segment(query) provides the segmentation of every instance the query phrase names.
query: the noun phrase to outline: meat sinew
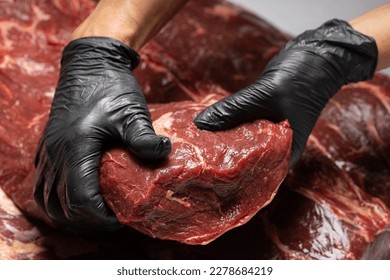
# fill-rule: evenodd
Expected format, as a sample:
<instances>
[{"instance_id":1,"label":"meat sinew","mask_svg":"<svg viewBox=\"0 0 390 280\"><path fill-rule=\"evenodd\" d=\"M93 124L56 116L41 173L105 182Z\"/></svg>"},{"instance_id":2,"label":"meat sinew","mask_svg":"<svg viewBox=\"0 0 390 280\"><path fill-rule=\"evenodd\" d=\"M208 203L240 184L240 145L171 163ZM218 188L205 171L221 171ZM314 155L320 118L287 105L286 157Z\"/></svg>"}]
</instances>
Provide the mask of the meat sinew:
<instances>
[{"instance_id":1,"label":"meat sinew","mask_svg":"<svg viewBox=\"0 0 390 280\"><path fill-rule=\"evenodd\" d=\"M159 168L148 168L135 161L124 150L111 152L104 157L101 174L104 197L121 221L151 236L194 244L205 244L232 228L247 222L259 209L269 203L287 173L292 134L286 123L276 124L263 120L226 132L214 133L198 130L193 124L193 117L214 100L210 93L226 95L225 88L238 88L245 74L256 65L264 65L264 60L257 57L267 57L281 46L285 39L285 35L263 36L266 25L258 27L259 20L238 8L219 1L203 1L203 5L190 3L181 15L174 20L143 52L145 63L138 68L137 76L146 92L153 85L153 94L165 101L176 100L177 95L170 93L179 93L181 99L195 100L176 104L170 103L151 106L157 132L172 137L174 150L168 160ZM7 71L3 83L6 96L11 106L4 106L5 124L10 133L1 137L7 148L4 154L7 158L2 171L3 188L20 207L36 217L47 219L36 206L31 195L34 171L32 161L37 143L47 118L58 69L46 53L58 59L63 40L55 40L67 33L72 24L68 18L65 25L59 20L50 26L50 19L63 9L69 9L60 1L32 1L29 11L21 9L30 20L26 28L23 21L25 17L15 18L7 32L34 38L34 49L14 54L13 49L20 46L9 37L5 38L4 60L2 64ZM243 24L237 26L254 32L246 39L247 47L239 47L232 35L223 39L206 31L208 26L225 23L236 27L238 21ZM72 16L77 22L94 6L89 1L72 1ZM256 58L238 56L233 52L245 50L252 55L254 47L262 42L263 46L257 47L259 54ZM226 79L212 68L218 64L229 68L230 79ZM184 41L184 35L191 37L191 41L204 43L188 52L189 46ZM25 84L16 84L13 80L20 71L23 75ZM183 42L178 45L177 38L164 38L172 33L181 35ZM12 16L13 10L9 6L6 10ZM68 17L67 12L55 18ZM15 146L12 140L21 137ZM230 52L225 50L230 41ZM237 34L245 34L244 31L237 30ZM256 61L252 65L246 61ZM149 95L149 101L155 96Z\"/></svg>"},{"instance_id":2,"label":"meat sinew","mask_svg":"<svg viewBox=\"0 0 390 280\"><path fill-rule=\"evenodd\" d=\"M151 238L128 227L118 232L101 234L94 232L87 236L66 232L26 218L32 216L43 220L47 219L37 206L32 197L34 175L33 160L37 143L46 122L57 78L60 54L74 28L93 8L95 2L88 0L39 0L25 1L0 1L0 158L0 186L10 198L0 191L0 256L4 259L60 258L117 259L151 258L168 259L358 259L376 235L385 230L390 222L389 197L390 183L390 79L377 74L373 80L344 87L326 107L311 137L302 159L290 174L273 201L246 224L224 234L208 245L193 246ZM121 220L148 234L162 238L171 238L191 243L190 235L174 236L173 229L165 226L167 216L160 216L159 205L164 212L176 211L174 217L182 218L187 212L189 221L197 226L197 231L191 232L199 244L213 239L223 232L246 221L244 215L230 216L227 210L235 204L241 205L240 212L252 214L273 196L273 190L266 191L268 198L262 197L252 210L245 203L265 189L262 180L255 189L250 179L267 180L265 176L253 177L254 173L266 171L262 165L256 166L251 161L265 150L255 139L255 150L242 152L246 145L236 135L246 135L246 131L273 131L272 135L259 134L254 138L269 137L268 148L281 149L288 141L280 138L270 142L275 136L286 137L290 133L285 123L256 122L221 134L206 133L207 139L202 138L194 144L196 132L190 119L213 99L237 90L253 81L268 61L287 40L286 36L262 20L240 8L219 0L199 0L190 2L159 35L142 50L142 62L135 73L148 99L157 133L167 132L173 141L173 152L175 163L166 161L155 169L138 163L122 149L111 150L103 155L101 180L105 196ZM238 166L236 176L242 176L244 183L235 189L230 185L213 181L227 175L230 169L218 170L210 158L216 153L221 135L228 139L232 154L224 152L222 162L228 163L227 157L231 156L231 163ZM177 156L183 149L193 164L193 168ZM141 214L144 209L159 219L155 223ZM198 172L206 172L200 182L189 178ZM133 188L134 177L145 183L144 188ZM144 171L131 173L131 182L126 171L136 167ZM165 102L191 100L177 103L153 104L149 102ZM199 194L196 189L214 186ZM12 201L22 210L26 217L13 206ZM168 180L163 180L163 171L167 171ZM225 223L217 218L233 218ZM192 231L181 224L184 233ZM179 119L187 120L183 129ZM255 193L241 192L242 187ZM271 158L277 166L277 156ZM147 173L153 180L144 179ZM150 195L158 195L158 202ZM248 168L239 168L248 162ZM204 213L195 209L208 209ZM186 107L186 115L180 117ZM275 153L282 158L284 153Z\"/></svg>"},{"instance_id":3,"label":"meat sinew","mask_svg":"<svg viewBox=\"0 0 390 280\"><path fill-rule=\"evenodd\" d=\"M101 178L102 194L121 222L149 235L163 239L170 239L190 244L206 244L230 229L245 223L272 200L280 184L287 174L292 134L287 123L276 124L262 120L229 130L216 133L201 131L193 124L193 119L198 113L217 100L214 96L210 95L199 103L188 101L155 105L151 107L154 128L158 134L169 136L172 142L172 151L167 161L158 166L148 167L138 162L123 150L111 151L103 157L101 169Z\"/></svg>"}]
</instances>

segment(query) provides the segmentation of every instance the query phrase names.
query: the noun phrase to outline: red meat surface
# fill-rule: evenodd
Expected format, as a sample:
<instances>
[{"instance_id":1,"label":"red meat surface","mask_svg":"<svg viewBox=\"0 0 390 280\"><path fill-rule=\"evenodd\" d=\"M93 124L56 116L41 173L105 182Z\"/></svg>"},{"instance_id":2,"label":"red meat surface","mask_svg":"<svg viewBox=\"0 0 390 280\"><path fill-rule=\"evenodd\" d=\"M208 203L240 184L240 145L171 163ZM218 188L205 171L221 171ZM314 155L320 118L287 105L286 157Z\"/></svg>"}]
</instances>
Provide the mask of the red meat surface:
<instances>
[{"instance_id":1,"label":"red meat surface","mask_svg":"<svg viewBox=\"0 0 390 280\"><path fill-rule=\"evenodd\" d=\"M240 182L236 189L229 184L212 184L213 178L230 173L229 168L218 169L208 158L217 155L216 145L209 151L207 143L215 143L220 136L208 133L204 140L196 142L197 152L190 137L185 138L181 133L196 134L189 119L211 99L231 93L252 82L270 59L287 40L287 36L249 12L223 1L191 1L168 25L164 30L141 51L142 62L135 73L147 97L157 130L167 130L174 142L173 156L186 148L198 174L205 172L200 181L185 180L195 174L188 166L188 161L174 160L186 172L164 178L160 172L169 167L169 161L155 169L135 162L131 155L120 149L108 151L103 157L101 178L103 194L120 219L132 226L113 233L72 233L46 225L47 217L41 212L32 198L34 175L33 160L37 143L46 122L58 75L60 54L73 30L93 9L95 2L88 0L41 0L21 1L0 1L0 259L7 259L280 259L357 259L366 256L365 252L377 235L386 236L390 219L389 183L390 179L389 145L390 125L390 79L377 74L373 80L346 86L334 97L324 110L310 138L304 155L287 177L271 204L264 208L244 225L228 230L249 220L244 215L230 216L228 209L235 204L241 205L240 212L252 215L272 197L277 187L266 189L264 183L267 178L254 173L265 172L265 165L252 164L254 157L267 156L264 149L272 148L283 159L280 142L286 144L289 132L286 123L276 124L262 121L248 124L228 133L229 140L223 143L241 155L233 154L232 164L238 166L235 175L248 178L248 182ZM143 172L134 172L132 176L149 174L153 178L139 194L158 194L166 212L187 209L175 215L179 217L187 213L190 221L198 215L195 207L206 207L214 223L203 220L193 233L197 243L207 243L225 231L229 231L207 245L195 246L159 239L166 238L191 243L190 234L179 238L170 231L164 233L161 216L153 226L153 219L144 221L139 209L149 209L152 213L160 213L155 200L139 200L139 205L134 206L137 191L122 173L131 168L141 168ZM261 133L256 136L260 139L276 137L279 142L269 141L266 148L256 142L254 152L243 155L244 144L232 141L247 130L273 132L267 136ZM247 206L241 202L250 200L241 192L242 188L250 189L254 197L266 192L257 205ZM184 120L188 129L181 129L176 139L172 126L166 124L167 114L171 116L177 128ZM193 189L214 186L214 191L197 192ZM181 112L176 108L188 108L186 116L172 117ZM253 178L260 180L258 189L251 186ZM278 157L269 155L273 163L268 167L276 166ZM376 258L386 258L389 254L375 254ZM225 223L217 218L233 217ZM202 196L207 196L208 203L203 204ZM124 199L125 193L133 193ZM230 161L221 160L220 165ZM225 198L235 192L231 199ZM153 207L145 206L150 201ZM202 232L209 236L201 237Z\"/></svg>"},{"instance_id":2,"label":"red meat surface","mask_svg":"<svg viewBox=\"0 0 390 280\"><path fill-rule=\"evenodd\" d=\"M147 166L138 162L128 153L122 149L111 151L104 156L100 170L101 178L102 194L121 222L149 235L155 237L174 240L189 244L206 244L230 229L244 224L273 199L279 186L287 174L292 134L287 122L276 124L261 120L230 130L216 133L198 130L192 121L198 113L217 100L214 96L210 95L198 104L190 101L151 105L152 120L157 134L169 136L172 142L172 151L167 161L157 166Z\"/></svg>"}]
</instances>

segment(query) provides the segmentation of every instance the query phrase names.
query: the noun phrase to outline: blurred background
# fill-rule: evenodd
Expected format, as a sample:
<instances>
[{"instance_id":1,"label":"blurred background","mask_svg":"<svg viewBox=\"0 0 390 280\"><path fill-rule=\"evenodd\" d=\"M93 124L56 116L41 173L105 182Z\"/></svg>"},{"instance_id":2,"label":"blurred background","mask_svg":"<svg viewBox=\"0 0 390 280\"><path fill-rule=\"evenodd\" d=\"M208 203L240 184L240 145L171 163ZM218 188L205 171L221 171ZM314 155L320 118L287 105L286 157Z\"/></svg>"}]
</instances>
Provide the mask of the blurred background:
<instances>
[{"instance_id":1,"label":"blurred background","mask_svg":"<svg viewBox=\"0 0 390 280\"><path fill-rule=\"evenodd\" d=\"M328 0L324 1L302 0L231 0L229 1L240 5L246 8L264 18L284 32L293 35L297 35L308 29L312 29L317 27L329 19L336 18L342 19L347 21L369 10L379 6L390 1L380 0ZM390 76L390 68L381 72Z\"/></svg>"}]
</instances>

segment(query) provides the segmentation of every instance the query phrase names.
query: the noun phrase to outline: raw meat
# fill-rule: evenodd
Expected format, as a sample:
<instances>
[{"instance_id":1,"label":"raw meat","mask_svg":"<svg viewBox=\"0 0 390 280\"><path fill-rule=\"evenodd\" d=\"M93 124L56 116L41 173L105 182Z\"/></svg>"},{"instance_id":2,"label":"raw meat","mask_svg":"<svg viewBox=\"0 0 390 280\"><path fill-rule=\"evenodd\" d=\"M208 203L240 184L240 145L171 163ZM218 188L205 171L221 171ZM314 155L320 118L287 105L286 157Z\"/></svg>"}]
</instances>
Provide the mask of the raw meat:
<instances>
[{"instance_id":1,"label":"raw meat","mask_svg":"<svg viewBox=\"0 0 390 280\"><path fill-rule=\"evenodd\" d=\"M79 257L86 253L97 252L98 248L97 244L87 239L75 234L67 233L41 225L36 221L31 221L23 215L23 214L5 194L0 188L0 260L9 259L68 259L76 256Z\"/></svg>"},{"instance_id":2,"label":"raw meat","mask_svg":"<svg viewBox=\"0 0 390 280\"><path fill-rule=\"evenodd\" d=\"M369 242L390 223L390 195L390 80L378 75L374 80L346 87L335 96L324 110L309 140L304 156L286 183L286 195L277 199L266 215L266 228L283 258L343 259L360 257Z\"/></svg>"},{"instance_id":3,"label":"raw meat","mask_svg":"<svg viewBox=\"0 0 390 280\"><path fill-rule=\"evenodd\" d=\"M162 32L141 51L142 60L135 73L138 80L143 87L144 92L150 102L166 102L184 100L191 100L198 101L210 92L219 92L220 88L231 93L240 89L254 81L270 59L276 54L287 41L288 37L258 17L243 9L224 1L202 1L190 1L184 9L171 21L167 25Z\"/></svg>"},{"instance_id":4,"label":"raw meat","mask_svg":"<svg viewBox=\"0 0 390 280\"><path fill-rule=\"evenodd\" d=\"M44 217L33 200L31 192L31 187L33 180L33 161L38 139L43 130L47 118L58 77L60 59L62 50L69 39L72 31L82 19L86 17L93 8L95 3L88 1L30 1L16 0L16 1L0 1L0 127L0 185L5 192L9 194L21 209L40 217Z\"/></svg>"},{"instance_id":5,"label":"raw meat","mask_svg":"<svg viewBox=\"0 0 390 280\"><path fill-rule=\"evenodd\" d=\"M153 237L174 240L189 244L206 244L230 229L246 223L259 210L271 201L288 171L292 133L287 123L276 124L263 120L252 123L227 131L215 133L198 130L192 121L198 113L217 100L214 95L210 95L198 103L189 101L161 104L151 106L152 121L157 134L170 136L172 143L172 151L167 161L158 166L146 166L138 162L122 149L111 151L103 157L100 170L102 193L108 204L114 211L121 223L126 224Z\"/></svg>"},{"instance_id":6,"label":"raw meat","mask_svg":"<svg viewBox=\"0 0 390 280\"><path fill-rule=\"evenodd\" d=\"M101 170L101 175L110 186L105 189L107 203L112 206L121 220L150 235L196 244L209 242L229 229L247 222L257 211L271 200L287 172L291 132L286 123L274 124L267 121L259 121L244 128L235 129L230 133L212 133L195 129L191 119L207 104L186 102L179 105L165 105L163 110L154 110L168 116L168 111L181 106L182 113L174 113L175 131L166 127L162 134L171 133L175 142L172 156L163 168L155 171L156 183L139 177L138 190L142 186L143 193L132 190L127 181L139 167L129 160L126 164L130 167L125 174L113 173L108 175L105 170L118 169L114 164L122 161L124 154L112 153L106 157L107 168ZM140 66L137 75L147 95L149 87L158 83L159 87L152 92L160 93L147 99L156 101L158 95L166 101L177 99L174 92L180 93L180 99L190 99L199 101L211 92L226 95L225 88L239 88L246 73L259 73L250 68L264 65L266 60L284 44L286 37L280 33L264 36L265 30L273 28L240 8L217 1L203 1L204 5L191 3L143 52L145 64ZM91 1L72 1L71 10L58 15L66 5L60 1L31 1L28 10L21 2L14 5L22 10L14 16L15 7L5 7L6 14L14 20L7 20L4 29L3 69L5 78L2 83L8 104L3 103L5 120L4 129L10 132L3 134L1 140L6 148L1 179L3 188L21 209L33 216L50 222L36 205L30 193L34 180L32 161L37 143L46 121L58 68L48 57L59 58L59 51L66 42L54 39L67 34L63 29L72 27L94 7ZM238 26L237 35L251 34L246 36L247 47L239 46L233 36L223 38L206 31L211 22L218 25ZM167 34L178 34L190 36L193 42L203 43L192 54L185 50L191 46L183 43L179 46L176 38L166 38ZM123 212L131 206L118 199L124 194L129 194L127 203L136 201L139 195L147 198L135 206L133 212ZM221 77L213 67L219 63L229 70L230 80ZM27 50L18 44L23 36L32 39L34 48ZM141 220L136 215L145 210L145 205L153 210ZM234 137L244 139L231 147L227 148ZM56 20L55 25L50 25L51 9ZM20 76L25 83L15 83L12 78ZM210 220L216 223L211 228L202 224ZM157 213L161 216L175 215L169 218L154 219ZM248 53L248 57L236 56L237 51ZM228 55L224 55L227 45L232 45ZM173 176L178 176L177 182L173 184ZM67 18L70 13L72 18L62 21L62 17ZM168 181L162 184L163 174ZM247 67L247 61L256 61ZM165 53L155 48L165 48ZM199 155L205 159L197 162ZM147 180L150 187L143 186ZM220 147L214 147L217 141ZM185 51L189 56L182 56ZM12 139L19 139L17 144ZM129 189L125 190L126 181ZM15 54L14 49L21 50Z\"/></svg>"},{"instance_id":7,"label":"raw meat","mask_svg":"<svg viewBox=\"0 0 390 280\"><path fill-rule=\"evenodd\" d=\"M327 106L319 121L301 161L288 177L272 203L244 225L228 232L206 246L196 246L150 238L129 228L113 233L74 234L50 227L35 220L28 220L14 206L10 199L0 191L0 256L4 259L62 258L91 259L323 259L359 259L377 233L386 236L390 212L389 191L390 173L389 154L390 79L379 74L371 81L344 87ZM91 1L36 0L32 1L0 1L0 186L25 213L43 218L32 199L32 162L37 138L44 126L57 77L60 53L67 41L72 30L94 7ZM207 92L220 93L231 92L252 81L269 59L288 38L254 15L220 1L199 1L191 2L158 37L142 51L143 61L136 73L150 101L166 102L186 99L201 100ZM230 31L225 34L215 28L221 21ZM189 34L203 35L193 42L184 38ZM185 31L183 36L168 32L175 29ZM197 20L192 23L190 14L196 11ZM231 56L228 50L234 45L236 53ZM387 258L388 254L378 255L374 258ZM213 12L201 13L202 7ZM186 55L191 51L197 59ZM186 44L187 49L179 49L182 44ZM177 39L182 40L180 44L174 44ZM218 52L210 46L223 50ZM198 25L203 24L205 32ZM181 22L180 27L173 22Z\"/></svg>"}]
</instances>

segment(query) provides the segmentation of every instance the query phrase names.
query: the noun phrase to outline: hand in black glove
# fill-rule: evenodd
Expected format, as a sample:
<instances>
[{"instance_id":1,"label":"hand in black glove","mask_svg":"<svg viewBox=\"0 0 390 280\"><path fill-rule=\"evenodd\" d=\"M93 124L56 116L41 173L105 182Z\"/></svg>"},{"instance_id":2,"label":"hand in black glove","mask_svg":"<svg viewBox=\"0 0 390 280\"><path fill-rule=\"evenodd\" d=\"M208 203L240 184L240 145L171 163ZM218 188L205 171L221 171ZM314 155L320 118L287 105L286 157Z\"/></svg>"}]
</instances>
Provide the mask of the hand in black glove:
<instances>
[{"instance_id":1,"label":"hand in black glove","mask_svg":"<svg viewBox=\"0 0 390 280\"><path fill-rule=\"evenodd\" d=\"M331 20L314 30L307 31L290 41L286 45L276 57L272 59L256 82L242 90L212 105L196 117L195 123L199 128L213 131L227 129L247 121L258 119L268 119L276 122L288 119L293 130L293 141L291 161L291 166L298 160L303 151L309 136L322 110L330 98L345 84L371 78L376 67L378 53L375 41L353 29L348 23L340 20Z\"/></svg>"},{"instance_id":2,"label":"hand in black glove","mask_svg":"<svg viewBox=\"0 0 390 280\"><path fill-rule=\"evenodd\" d=\"M133 154L144 160L162 160L169 154L171 146L169 139L155 134L143 94L132 72L139 62L138 54L120 42L108 37L89 37L73 41L64 49L61 65L61 71L48 122L36 156L37 180L34 194L37 201L51 218L66 226L87 229L105 229L110 230L119 227L119 223L112 212L106 207L99 192L99 182L98 171L103 144L117 142L124 143Z\"/></svg>"}]
</instances>

